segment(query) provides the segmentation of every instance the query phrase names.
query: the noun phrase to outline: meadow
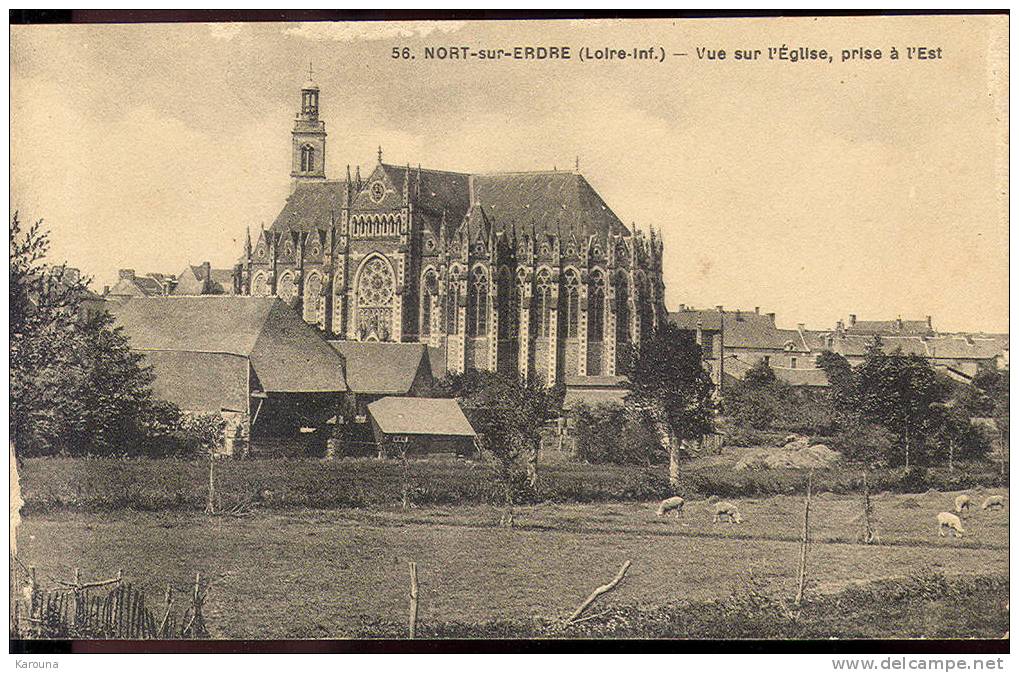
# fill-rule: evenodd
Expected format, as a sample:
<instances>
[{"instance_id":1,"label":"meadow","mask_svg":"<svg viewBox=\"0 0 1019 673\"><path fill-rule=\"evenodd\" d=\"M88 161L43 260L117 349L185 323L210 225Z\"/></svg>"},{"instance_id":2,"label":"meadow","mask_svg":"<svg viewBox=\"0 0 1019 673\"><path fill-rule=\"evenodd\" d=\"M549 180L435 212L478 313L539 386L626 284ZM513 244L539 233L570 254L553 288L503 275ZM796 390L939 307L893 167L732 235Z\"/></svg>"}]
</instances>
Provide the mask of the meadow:
<instances>
[{"instance_id":1,"label":"meadow","mask_svg":"<svg viewBox=\"0 0 1019 673\"><path fill-rule=\"evenodd\" d=\"M36 568L43 584L66 578L78 566L85 578L107 577L121 567L128 579L159 597L168 581L186 587L198 571L212 583L204 614L214 638L318 638L400 636L406 622L409 560L417 562L420 587L419 621L422 635L463 637L565 635L554 628L595 587L611 579L625 559L633 564L617 589L601 598L580 635L631 637L719 637L715 629L733 619L744 620L722 637L992 637L1007 622L1008 570L1008 511L971 513L965 520L966 534L962 539L937 536L935 514L950 507L955 493L932 491L916 495L875 492L873 504L881 545L855 544L862 498L819 489L812 501L810 550L805 618L791 626L770 617L770 606L789 604L794 594L803 498L785 495L737 500L745 520L739 525L713 524L709 501L691 500L682 518L657 518L652 501L539 504L518 508L516 529L497 527L501 510L490 505L420 507L405 511L393 506L321 510L259 508L247 516L210 516L185 508L141 512L124 507L107 511L37 511L26 516L19 534L19 557ZM975 499L1007 490L978 489Z\"/></svg>"}]
</instances>

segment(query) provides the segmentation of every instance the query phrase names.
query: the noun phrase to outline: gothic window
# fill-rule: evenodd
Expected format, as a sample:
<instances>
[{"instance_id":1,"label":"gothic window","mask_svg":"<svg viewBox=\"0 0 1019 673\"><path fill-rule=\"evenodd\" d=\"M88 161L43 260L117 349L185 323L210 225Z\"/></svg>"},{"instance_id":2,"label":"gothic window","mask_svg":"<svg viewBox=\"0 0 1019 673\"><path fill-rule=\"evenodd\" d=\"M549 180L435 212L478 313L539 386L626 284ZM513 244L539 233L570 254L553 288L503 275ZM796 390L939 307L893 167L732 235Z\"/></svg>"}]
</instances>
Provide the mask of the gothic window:
<instances>
[{"instance_id":1,"label":"gothic window","mask_svg":"<svg viewBox=\"0 0 1019 673\"><path fill-rule=\"evenodd\" d=\"M309 145L304 145L301 149L301 172L310 172L315 170L315 152L313 147Z\"/></svg>"},{"instance_id":2,"label":"gothic window","mask_svg":"<svg viewBox=\"0 0 1019 673\"><path fill-rule=\"evenodd\" d=\"M459 333L458 315L458 309L460 297L460 274L457 269L453 269L450 273L447 286L445 307L446 329L446 334L450 335Z\"/></svg>"},{"instance_id":3,"label":"gothic window","mask_svg":"<svg viewBox=\"0 0 1019 673\"><path fill-rule=\"evenodd\" d=\"M615 305L616 331L616 341L619 343L625 343L630 342L629 289L627 275L621 271L617 273L615 283Z\"/></svg>"},{"instance_id":4,"label":"gothic window","mask_svg":"<svg viewBox=\"0 0 1019 673\"><path fill-rule=\"evenodd\" d=\"M524 270L519 270L516 280L516 286L514 294L515 305L517 309L517 320L519 320L520 314L520 308L525 305L526 294L526 290L528 282ZM529 320L529 334L533 336L534 325L533 320ZM516 331L512 332L515 336Z\"/></svg>"},{"instance_id":5,"label":"gothic window","mask_svg":"<svg viewBox=\"0 0 1019 673\"><path fill-rule=\"evenodd\" d=\"M602 341L604 337L605 303L605 278L601 271L595 270L591 275L589 283L588 306L588 341Z\"/></svg>"},{"instance_id":6,"label":"gothic window","mask_svg":"<svg viewBox=\"0 0 1019 673\"><path fill-rule=\"evenodd\" d=\"M536 336L541 337L548 337L551 332L552 286L550 272L546 269L542 269L538 274L537 278L535 310L536 308Z\"/></svg>"},{"instance_id":7,"label":"gothic window","mask_svg":"<svg viewBox=\"0 0 1019 673\"><path fill-rule=\"evenodd\" d=\"M468 299L468 320L467 331L470 336L484 336L487 332L488 303L489 291L488 275L483 267L479 266L472 271Z\"/></svg>"},{"instance_id":8,"label":"gothic window","mask_svg":"<svg viewBox=\"0 0 1019 673\"><path fill-rule=\"evenodd\" d=\"M565 273L565 299L567 338L574 338L578 336L579 313L579 296L580 282L577 272L572 269L568 269Z\"/></svg>"},{"instance_id":9,"label":"gothic window","mask_svg":"<svg viewBox=\"0 0 1019 673\"><path fill-rule=\"evenodd\" d=\"M391 265L382 257L374 256L365 263L359 274L356 286L358 333L359 339L365 341L373 340L388 341L392 338L392 324L395 289L395 278Z\"/></svg>"},{"instance_id":10,"label":"gothic window","mask_svg":"<svg viewBox=\"0 0 1019 673\"><path fill-rule=\"evenodd\" d=\"M277 296L287 303L291 303L297 296L297 287L293 277L288 271L281 276L277 285Z\"/></svg>"},{"instance_id":11,"label":"gothic window","mask_svg":"<svg viewBox=\"0 0 1019 673\"><path fill-rule=\"evenodd\" d=\"M422 280L421 299L420 322L420 328L419 332L420 336L427 337L431 335L432 301L433 297L438 293L438 282L436 274L434 270L429 269L425 273Z\"/></svg>"},{"instance_id":12,"label":"gothic window","mask_svg":"<svg viewBox=\"0 0 1019 673\"><path fill-rule=\"evenodd\" d=\"M322 281L319 273L313 272L308 277L305 282L303 308L303 315L305 322L312 323L317 323L319 316L319 299L322 288Z\"/></svg>"},{"instance_id":13,"label":"gothic window","mask_svg":"<svg viewBox=\"0 0 1019 673\"><path fill-rule=\"evenodd\" d=\"M265 275L262 273L257 273L252 280L251 291L251 295L256 296L265 296L269 294Z\"/></svg>"},{"instance_id":14,"label":"gothic window","mask_svg":"<svg viewBox=\"0 0 1019 673\"><path fill-rule=\"evenodd\" d=\"M499 338L504 339L515 337L517 333L519 314L519 300L509 268L505 266L500 270L498 292Z\"/></svg>"}]
</instances>

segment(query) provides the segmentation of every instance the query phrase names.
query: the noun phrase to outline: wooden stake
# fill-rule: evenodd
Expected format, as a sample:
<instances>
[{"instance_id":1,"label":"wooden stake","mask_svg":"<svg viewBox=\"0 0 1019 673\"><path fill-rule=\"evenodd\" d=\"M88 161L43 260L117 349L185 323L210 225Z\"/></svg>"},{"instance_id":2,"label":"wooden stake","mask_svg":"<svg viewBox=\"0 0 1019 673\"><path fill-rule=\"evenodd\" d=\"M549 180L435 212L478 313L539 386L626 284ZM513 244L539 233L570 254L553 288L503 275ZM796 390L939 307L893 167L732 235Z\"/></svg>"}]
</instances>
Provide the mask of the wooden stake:
<instances>
[{"instance_id":1,"label":"wooden stake","mask_svg":"<svg viewBox=\"0 0 1019 673\"><path fill-rule=\"evenodd\" d=\"M214 471L214 455L210 449L209 458L209 484L207 505L205 510L207 514L215 514L215 494Z\"/></svg>"},{"instance_id":2,"label":"wooden stake","mask_svg":"<svg viewBox=\"0 0 1019 673\"><path fill-rule=\"evenodd\" d=\"M591 603L603 594L613 590L620 583L631 564L631 560L627 560L622 565L616 576L610 583L601 586L594 590L587 598L572 614L566 621L568 623L575 621Z\"/></svg>"},{"instance_id":3,"label":"wooden stake","mask_svg":"<svg viewBox=\"0 0 1019 673\"><path fill-rule=\"evenodd\" d=\"M812 469L808 474L808 479L804 510L802 536L798 575L798 583L795 604L797 608L801 605L806 578L806 564L807 550L809 542L809 516L812 487Z\"/></svg>"},{"instance_id":4,"label":"wooden stake","mask_svg":"<svg viewBox=\"0 0 1019 673\"><path fill-rule=\"evenodd\" d=\"M410 560L409 564L410 578L410 597L409 620L409 639L415 639L416 635L416 625L418 609L418 587L416 562Z\"/></svg>"}]
</instances>

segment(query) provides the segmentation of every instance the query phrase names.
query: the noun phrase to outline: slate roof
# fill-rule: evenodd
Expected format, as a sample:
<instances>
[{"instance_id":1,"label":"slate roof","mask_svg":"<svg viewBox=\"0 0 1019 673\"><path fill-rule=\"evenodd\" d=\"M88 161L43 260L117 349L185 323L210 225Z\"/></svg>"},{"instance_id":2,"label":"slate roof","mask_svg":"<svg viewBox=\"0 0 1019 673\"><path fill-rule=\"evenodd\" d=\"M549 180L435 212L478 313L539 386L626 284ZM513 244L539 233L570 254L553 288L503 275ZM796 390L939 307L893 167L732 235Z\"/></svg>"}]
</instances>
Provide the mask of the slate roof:
<instances>
[{"instance_id":1,"label":"slate roof","mask_svg":"<svg viewBox=\"0 0 1019 673\"><path fill-rule=\"evenodd\" d=\"M798 330L777 328L771 315L758 313L753 311L726 311L724 313L724 347L731 348L762 349L769 350L785 350L788 344L794 352L810 352L804 337ZM696 330L698 320L702 322L702 329L717 332L723 325L722 317L717 310L686 309L669 314L670 320L681 329L692 331Z\"/></svg>"},{"instance_id":2,"label":"slate roof","mask_svg":"<svg viewBox=\"0 0 1019 673\"><path fill-rule=\"evenodd\" d=\"M473 437L476 433L463 413L456 400L442 398L397 397L385 397L368 404L368 412L385 434L457 436Z\"/></svg>"},{"instance_id":3,"label":"slate roof","mask_svg":"<svg viewBox=\"0 0 1019 673\"><path fill-rule=\"evenodd\" d=\"M111 311L130 340L131 348L138 351L168 351L241 355L249 359L260 386L266 392L295 393L342 392L347 390L342 357L291 309L278 298L223 295L135 298L111 307Z\"/></svg>"},{"instance_id":4,"label":"slate roof","mask_svg":"<svg viewBox=\"0 0 1019 673\"><path fill-rule=\"evenodd\" d=\"M411 343L337 341L329 341L329 344L343 356L346 364L346 378L349 389L355 393L379 395L405 395L409 393L419 373L424 370L430 378L432 371L428 359L428 350L425 344Z\"/></svg>"},{"instance_id":5,"label":"slate roof","mask_svg":"<svg viewBox=\"0 0 1019 673\"><path fill-rule=\"evenodd\" d=\"M827 376L821 368L795 368L770 366L777 379L793 386L824 387L829 385ZM753 366L735 357L727 357L725 361L725 373L737 379L742 379Z\"/></svg>"},{"instance_id":6,"label":"slate roof","mask_svg":"<svg viewBox=\"0 0 1019 673\"><path fill-rule=\"evenodd\" d=\"M338 222L345 202L347 186L345 181L300 182L287 199L283 208L271 226L272 231L282 231L286 228L296 231L305 231L317 228L329 228L334 221Z\"/></svg>"},{"instance_id":7,"label":"slate roof","mask_svg":"<svg viewBox=\"0 0 1019 673\"><path fill-rule=\"evenodd\" d=\"M851 334L912 335L919 336L933 333L932 329L926 320L857 320L856 322L845 327L845 331Z\"/></svg>"},{"instance_id":8,"label":"slate roof","mask_svg":"<svg viewBox=\"0 0 1019 673\"><path fill-rule=\"evenodd\" d=\"M889 354L900 352L904 355L915 354L925 358L946 359L968 359L987 360L996 358L1002 351L1001 341L990 338L985 339L975 338L968 340L964 337L952 336L922 338L918 336L881 336L882 351ZM874 340L873 336L853 335L846 335L841 337L835 336L832 349L844 355L863 356Z\"/></svg>"},{"instance_id":9,"label":"slate roof","mask_svg":"<svg viewBox=\"0 0 1019 673\"><path fill-rule=\"evenodd\" d=\"M472 174L411 167L409 178L406 167L381 163L380 168L391 185L400 193L407 178L409 190L416 193L415 210L438 234L440 220L445 215L448 236L452 235L474 208L468 224L472 237L484 221L489 222L496 232L522 234L575 234L579 240L595 233L604 239L607 234L629 235L629 231L582 175L571 171L548 171L509 173ZM286 229L305 231L314 228L327 228L337 219L345 204L347 186L345 181L326 181L298 184L270 228L278 232ZM371 206L364 196L354 196L355 205Z\"/></svg>"}]
</instances>

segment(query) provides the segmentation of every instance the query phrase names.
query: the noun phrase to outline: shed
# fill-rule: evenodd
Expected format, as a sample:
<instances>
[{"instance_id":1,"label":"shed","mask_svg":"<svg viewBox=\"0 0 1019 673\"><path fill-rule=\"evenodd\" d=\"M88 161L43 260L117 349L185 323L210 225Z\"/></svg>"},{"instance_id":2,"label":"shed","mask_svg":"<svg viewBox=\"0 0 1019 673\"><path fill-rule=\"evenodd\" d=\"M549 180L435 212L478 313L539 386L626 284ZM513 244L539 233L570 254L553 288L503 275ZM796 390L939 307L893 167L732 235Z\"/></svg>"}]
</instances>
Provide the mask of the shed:
<instances>
[{"instance_id":1,"label":"shed","mask_svg":"<svg viewBox=\"0 0 1019 673\"><path fill-rule=\"evenodd\" d=\"M454 453L458 455L468 455L475 451L475 432L456 400L440 398L400 397L384 397L368 405L368 411L380 455L399 455L405 450L409 456L433 453Z\"/></svg>"}]
</instances>

